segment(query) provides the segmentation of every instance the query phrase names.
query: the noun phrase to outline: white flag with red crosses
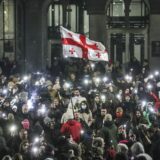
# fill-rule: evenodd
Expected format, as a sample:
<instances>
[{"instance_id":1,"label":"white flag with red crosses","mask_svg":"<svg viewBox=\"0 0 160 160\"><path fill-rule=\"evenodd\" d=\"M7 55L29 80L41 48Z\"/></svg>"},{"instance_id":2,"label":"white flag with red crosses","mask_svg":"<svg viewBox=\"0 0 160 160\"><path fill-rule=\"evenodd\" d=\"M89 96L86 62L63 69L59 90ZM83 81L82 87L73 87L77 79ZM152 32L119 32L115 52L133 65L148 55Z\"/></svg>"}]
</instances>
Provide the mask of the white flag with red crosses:
<instances>
[{"instance_id":1,"label":"white flag with red crosses","mask_svg":"<svg viewBox=\"0 0 160 160\"><path fill-rule=\"evenodd\" d=\"M94 41L89 39L83 35L72 32L61 26L60 29L62 42L63 48L63 53L64 57L69 57L82 58L91 60L96 61L108 61L108 53L105 49L105 47L102 43Z\"/></svg>"}]
</instances>

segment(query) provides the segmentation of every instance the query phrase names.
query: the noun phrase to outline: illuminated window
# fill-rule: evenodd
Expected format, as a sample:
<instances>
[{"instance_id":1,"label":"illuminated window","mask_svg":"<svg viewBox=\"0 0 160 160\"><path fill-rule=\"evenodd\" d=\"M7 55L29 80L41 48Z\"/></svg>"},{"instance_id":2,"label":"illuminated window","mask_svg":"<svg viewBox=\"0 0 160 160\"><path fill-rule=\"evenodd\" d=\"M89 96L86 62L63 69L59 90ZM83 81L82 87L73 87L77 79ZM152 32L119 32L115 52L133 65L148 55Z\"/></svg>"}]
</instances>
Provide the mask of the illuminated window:
<instances>
[{"instance_id":1,"label":"illuminated window","mask_svg":"<svg viewBox=\"0 0 160 160\"><path fill-rule=\"evenodd\" d=\"M0 58L5 57L9 57L12 61L15 57L15 29L14 16L15 18L14 9L14 1L12 0L5 0L0 3L0 35Z\"/></svg>"}]
</instances>

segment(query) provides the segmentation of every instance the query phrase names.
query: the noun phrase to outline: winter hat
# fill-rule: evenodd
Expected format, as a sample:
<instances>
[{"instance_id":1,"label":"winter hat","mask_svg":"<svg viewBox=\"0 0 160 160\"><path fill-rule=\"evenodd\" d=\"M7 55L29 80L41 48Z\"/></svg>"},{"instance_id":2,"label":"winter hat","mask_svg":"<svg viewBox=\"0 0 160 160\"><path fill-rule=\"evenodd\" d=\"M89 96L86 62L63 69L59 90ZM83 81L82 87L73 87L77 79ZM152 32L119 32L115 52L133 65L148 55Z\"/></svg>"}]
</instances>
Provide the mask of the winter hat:
<instances>
[{"instance_id":1,"label":"winter hat","mask_svg":"<svg viewBox=\"0 0 160 160\"><path fill-rule=\"evenodd\" d=\"M143 154L140 154L136 156L137 160L139 160L143 158L143 159L148 160L152 160L152 157L149 155L145 153L141 153Z\"/></svg>"},{"instance_id":2,"label":"winter hat","mask_svg":"<svg viewBox=\"0 0 160 160\"><path fill-rule=\"evenodd\" d=\"M105 120L108 121L112 121L112 115L110 114L106 114L105 116Z\"/></svg>"},{"instance_id":3,"label":"winter hat","mask_svg":"<svg viewBox=\"0 0 160 160\"><path fill-rule=\"evenodd\" d=\"M4 160L12 160L11 156L10 155L6 155L1 159Z\"/></svg>"},{"instance_id":4,"label":"winter hat","mask_svg":"<svg viewBox=\"0 0 160 160\"><path fill-rule=\"evenodd\" d=\"M51 81L49 80L48 79L45 83L45 87L52 86L53 85Z\"/></svg>"},{"instance_id":5,"label":"winter hat","mask_svg":"<svg viewBox=\"0 0 160 160\"><path fill-rule=\"evenodd\" d=\"M12 106L12 110L15 109L17 109L17 107L18 106L14 105Z\"/></svg>"},{"instance_id":6,"label":"winter hat","mask_svg":"<svg viewBox=\"0 0 160 160\"><path fill-rule=\"evenodd\" d=\"M128 150L128 146L125 144L119 143L117 146L117 152L119 152L127 154Z\"/></svg>"},{"instance_id":7,"label":"winter hat","mask_svg":"<svg viewBox=\"0 0 160 160\"><path fill-rule=\"evenodd\" d=\"M28 119L24 119L21 123L24 129L29 129L30 127L30 123Z\"/></svg>"},{"instance_id":8,"label":"winter hat","mask_svg":"<svg viewBox=\"0 0 160 160\"><path fill-rule=\"evenodd\" d=\"M51 122L51 118L47 117L45 117L43 121L45 125L47 125Z\"/></svg>"},{"instance_id":9,"label":"winter hat","mask_svg":"<svg viewBox=\"0 0 160 160\"><path fill-rule=\"evenodd\" d=\"M144 146L139 142L134 143L131 147L131 151L133 156L137 156L138 154L145 153Z\"/></svg>"}]
</instances>

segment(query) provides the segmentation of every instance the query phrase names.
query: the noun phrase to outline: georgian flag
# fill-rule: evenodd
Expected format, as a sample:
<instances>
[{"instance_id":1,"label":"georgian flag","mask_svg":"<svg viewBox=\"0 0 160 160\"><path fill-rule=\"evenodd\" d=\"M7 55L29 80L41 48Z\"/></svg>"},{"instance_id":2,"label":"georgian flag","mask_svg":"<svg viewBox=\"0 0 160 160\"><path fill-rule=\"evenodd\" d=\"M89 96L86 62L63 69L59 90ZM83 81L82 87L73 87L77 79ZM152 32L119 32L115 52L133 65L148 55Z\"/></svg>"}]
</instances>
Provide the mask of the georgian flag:
<instances>
[{"instance_id":1,"label":"georgian flag","mask_svg":"<svg viewBox=\"0 0 160 160\"><path fill-rule=\"evenodd\" d=\"M60 29L62 41L63 49L63 53L64 57L68 57L83 58L95 61L108 61L108 54L103 44L99 42L94 41L87 38L83 35L72 32L61 26Z\"/></svg>"}]
</instances>

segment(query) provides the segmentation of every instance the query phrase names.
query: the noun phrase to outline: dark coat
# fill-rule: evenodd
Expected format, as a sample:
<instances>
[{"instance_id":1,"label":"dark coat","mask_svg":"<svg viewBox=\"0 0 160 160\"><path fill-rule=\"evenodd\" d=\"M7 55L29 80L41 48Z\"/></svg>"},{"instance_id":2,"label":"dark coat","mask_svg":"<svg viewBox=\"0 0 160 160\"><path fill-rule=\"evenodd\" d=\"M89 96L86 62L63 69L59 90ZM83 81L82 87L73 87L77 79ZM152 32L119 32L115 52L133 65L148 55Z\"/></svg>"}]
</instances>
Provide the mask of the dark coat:
<instances>
[{"instance_id":1,"label":"dark coat","mask_svg":"<svg viewBox=\"0 0 160 160\"><path fill-rule=\"evenodd\" d=\"M117 144L117 137L118 139L117 135L118 137L117 132L117 128L115 124L111 121L106 121L104 125L100 131L100 134L103 139L104 137L105 144L107 149L108 148L112 146L115 148L116 148Z\"/></svg>"}]
</instances>

